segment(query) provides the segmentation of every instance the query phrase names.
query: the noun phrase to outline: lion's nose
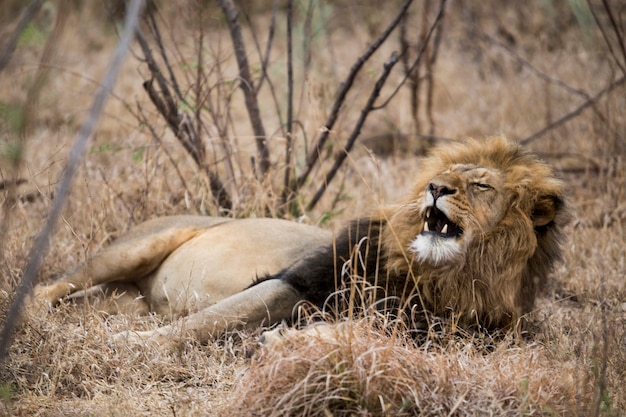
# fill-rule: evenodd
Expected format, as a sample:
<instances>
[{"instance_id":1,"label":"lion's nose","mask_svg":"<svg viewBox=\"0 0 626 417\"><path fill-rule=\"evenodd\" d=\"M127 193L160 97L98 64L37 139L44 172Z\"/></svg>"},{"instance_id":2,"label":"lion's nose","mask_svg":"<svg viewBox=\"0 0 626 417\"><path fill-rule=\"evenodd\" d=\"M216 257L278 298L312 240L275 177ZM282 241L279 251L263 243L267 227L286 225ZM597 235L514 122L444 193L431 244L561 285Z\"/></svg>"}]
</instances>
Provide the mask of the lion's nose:
<instances>
[{"instance_id":1,"label":"lion's nose","mask_svg":"<svg viewBox=\"0 0 626 417\"><path fill-rule=\"evenodd\" d=\"M428 190L432 195L435 202L440 197L444 195L449 195L454 194L456 193L456 189L452 187L445 185L438 184L431 182L428 186Z\"/></svg>"}]
</instances>

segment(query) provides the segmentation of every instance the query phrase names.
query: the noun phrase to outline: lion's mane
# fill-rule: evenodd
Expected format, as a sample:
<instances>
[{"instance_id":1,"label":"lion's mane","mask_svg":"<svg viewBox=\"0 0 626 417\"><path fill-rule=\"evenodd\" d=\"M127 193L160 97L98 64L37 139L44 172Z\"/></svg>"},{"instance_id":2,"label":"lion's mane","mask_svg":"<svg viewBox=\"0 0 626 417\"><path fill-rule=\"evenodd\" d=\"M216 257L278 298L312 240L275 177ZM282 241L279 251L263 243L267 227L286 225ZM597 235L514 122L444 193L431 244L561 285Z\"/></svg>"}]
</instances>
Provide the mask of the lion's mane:
<instances>
[{"instance_id":1,"label":"lion's mane","mask_svg":"<svg viewBox=\"0 0 626 417\"><path fill-rule=\"evenodd\" d=\"M386 257L387 276L392 280L397 280L395 287L400 288L404 279L413 281L419 301L425 310L441 316L451 316L463 325L479 324L491 328L498 328L516 325L521 317L532 310L535 299L557 261L561 260L561 245L565 237L564 228L570 217L564 198L564 186L550 167L516 143L500 137L492 137L485 140L470 140L441 147L419 165L419 177L410 196L403 203L380 213L388 222L382 233L383 251ZM505 176L504 190L508 207L497 227L489 233L478 233L470 244L462 262L434 266L413 261L406 247L424 227L422 203L424 191L432 177L456 164L470 164L500 170ZM534 226L533 216L551 216L546 225Z\"/></svg>"}]
</instances>

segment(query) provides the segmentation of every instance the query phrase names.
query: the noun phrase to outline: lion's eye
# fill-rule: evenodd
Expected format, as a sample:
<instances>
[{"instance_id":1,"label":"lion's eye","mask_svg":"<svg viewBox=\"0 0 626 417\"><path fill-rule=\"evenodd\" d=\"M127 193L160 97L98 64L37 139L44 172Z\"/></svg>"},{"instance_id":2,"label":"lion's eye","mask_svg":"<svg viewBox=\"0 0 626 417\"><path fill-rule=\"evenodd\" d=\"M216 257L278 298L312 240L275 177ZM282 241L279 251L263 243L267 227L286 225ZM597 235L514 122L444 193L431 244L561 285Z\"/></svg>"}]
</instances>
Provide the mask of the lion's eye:
<instances>
[{"instance_id":1,"label":"lion's eye","mask_svg":"<svg viewBox=\"0 0 626 417\"><path fill-rule=\"evenodd\" d=\"M477 182L473 184L475 188L476 188L481 191L485 191L490 189L493 188L489 185L484 183Z\"/></svg>"}]
</instances>

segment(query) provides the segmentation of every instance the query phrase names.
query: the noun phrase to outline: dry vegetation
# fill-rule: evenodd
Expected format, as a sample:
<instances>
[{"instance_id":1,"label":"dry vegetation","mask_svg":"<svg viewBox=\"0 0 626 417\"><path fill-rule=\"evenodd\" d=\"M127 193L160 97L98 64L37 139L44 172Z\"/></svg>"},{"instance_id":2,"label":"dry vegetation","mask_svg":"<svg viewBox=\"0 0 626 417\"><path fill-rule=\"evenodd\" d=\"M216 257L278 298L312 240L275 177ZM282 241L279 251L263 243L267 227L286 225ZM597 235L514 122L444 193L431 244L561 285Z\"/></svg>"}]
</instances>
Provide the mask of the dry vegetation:
<instances>
[{"instance_id":1,"label":"dry vegetation","mask_svg":"<svg viewBox=\"0 0 626 417\"><path fill-rule=\"evenodd\" d=\"M529 142L529 146L559 168L568 183L576 219L570 227L565 262L555 273L550 288L537 307L532 335L524 340L450 336L419 344L372 318L343 324L334 341L288 332L285 343L247 355L258 335L232 335L205 346L186 343L171 351L152 346L131 349L111 345L111 334L123 329L155 327L159 317L105 316L93 305L63 305L44 317L27 316L22 320L0 371L0 415L74 416L185 415L544 415L619 416L626 410L626 156L626 87L622 83L571 119ZM307 221L327 227L398 199L411 184L411 173L420 168L415 156L433 140L499 133L522 140L563 117L624 75L626 55L600 2L592 1L607 38L603 36L584 2L474 2L458 0L448 3L436 61L422 71L417 118L412 115L407 86L386 107L371 114L361 134L379 154L356 148L317 206L306 213ZM32 242L45 220L73 140L86 115L117 39L99 4L47 1L19 40L16 51L0 75L0 311L3 323ZM38 279L52 279L142 220L173 213L217 214L205 172L188 155L153 107L141 85L149 76L135 44L82 163ZM273 163L269 176L259 181L250 165L255 145L240 91L236 88L237 70L228 33L219 8L180 1L162 10L164 40L187 93L192 96L200 46L203 50L218 119L203 118L207 165L223 178L234 202L230 216L301 215L331 163L326 159L299 192L294 209L280 205L285 140L267 83L259 96ZM294 118L301 125L294 133L296 173L303 169L304 152L327 119L338 86L357 57L385 27L400 3L386 10L341 1L317 2L310 27L306 29L306 2L294 2ZM344 144L390 52L399 48L397 29L359 74L324 150L327 156ZM275 85L279 103L286 94L285 18L280 11L268 73ZM0 49L14 29L23 2L10 1L0 4ZM407 38L415 45L423 25L424 4L411 5ZM262 44L272 10L247 7ZM610 1L623 41L626 11L620 1ZM256 78L260 67L247 24L243 27ZM399 64L381 94L386 98L403 76ZM395 151L390 153L381 138L398 140ZM432 112L429 116L427 85L432 80ZM433 21L437 6L433 3L426 22Z\"/></svg>"}]
</instances>

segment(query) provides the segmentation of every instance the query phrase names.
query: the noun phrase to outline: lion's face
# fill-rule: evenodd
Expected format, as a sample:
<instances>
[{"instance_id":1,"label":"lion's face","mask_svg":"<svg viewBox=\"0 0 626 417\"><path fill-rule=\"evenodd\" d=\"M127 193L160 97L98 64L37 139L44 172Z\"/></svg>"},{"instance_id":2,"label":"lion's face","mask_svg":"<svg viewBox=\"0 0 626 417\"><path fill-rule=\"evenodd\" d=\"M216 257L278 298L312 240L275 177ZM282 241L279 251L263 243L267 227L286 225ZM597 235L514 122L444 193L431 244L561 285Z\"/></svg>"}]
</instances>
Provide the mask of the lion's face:
<instances>
[{"instance_id":1,"label":"lion's face","mask_svg":"<svg viewBox=\"0 0 626 417\"><path fill-rule=\"evenodd\" d=\"M416 256L420 262L436 265L458 261L467 253L467 245L481 239L484 235L488 234L498 225L506 211L508 200L504 189L505 177L499 170L467 164L457 164L431 178L422 194L422 211L423 229L411 243L409 248Z\"/></svg>"}]
</instances>

